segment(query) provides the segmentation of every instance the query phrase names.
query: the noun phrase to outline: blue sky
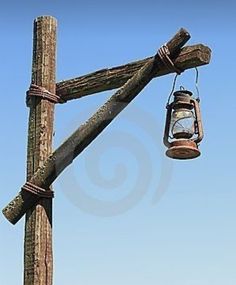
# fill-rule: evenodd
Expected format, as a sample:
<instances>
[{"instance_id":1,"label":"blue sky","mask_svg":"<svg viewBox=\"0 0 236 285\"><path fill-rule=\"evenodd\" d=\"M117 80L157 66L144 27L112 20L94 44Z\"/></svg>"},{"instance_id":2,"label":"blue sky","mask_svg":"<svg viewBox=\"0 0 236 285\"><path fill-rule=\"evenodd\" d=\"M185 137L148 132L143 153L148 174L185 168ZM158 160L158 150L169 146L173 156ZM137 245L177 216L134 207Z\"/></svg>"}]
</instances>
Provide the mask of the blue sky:
<instances>
[{"instance_id":1,"label":"blue sky","mask_svg":"<svg viewBox=\"0 0 236 285\"><path fill-rule=\"evenodd\" d=\"M0 22L1 43L0 47L1 75L1 138L0 142L1 156L1 196L0 203L1 209L13 198L24 182L25 174L27 126L28 110L25 105L25 94L30 82L32 50L32 23L35 17L42 15L52 15L58 19L57 80L68 79L106 67L111 67L150 56L182 26L192 34L189 44L204 43L212 49L212 60L210 65L200 68L200 91L205 137L200 147L202 154L200 158L190 161L172 161L165 157L165 149L162 145L162 135L165 117L165 104L172 85L173 75L154 79L132 103L63 174L54 184L56 195L54 202L54 253L55 261L54 284L61 285L73 284L96 285L160 284L165 285L236 285L236 260L235 159L234 144L236 139L234 123L235 103L235 20L236 4L232 1L170 1L166 3L162 1L42 1L6 1L1 5ZM0 284L6 285L21 284L23 265L23 237L24 223L23 219L14 227L1 216L0 221ZM55 132L55 147L59 145L75 128L95 111L113 92L108 91L56 107ZM194 91L195 70L189 70L179 77L177 85L183 85Z\"/></svg>"}]
</instances>

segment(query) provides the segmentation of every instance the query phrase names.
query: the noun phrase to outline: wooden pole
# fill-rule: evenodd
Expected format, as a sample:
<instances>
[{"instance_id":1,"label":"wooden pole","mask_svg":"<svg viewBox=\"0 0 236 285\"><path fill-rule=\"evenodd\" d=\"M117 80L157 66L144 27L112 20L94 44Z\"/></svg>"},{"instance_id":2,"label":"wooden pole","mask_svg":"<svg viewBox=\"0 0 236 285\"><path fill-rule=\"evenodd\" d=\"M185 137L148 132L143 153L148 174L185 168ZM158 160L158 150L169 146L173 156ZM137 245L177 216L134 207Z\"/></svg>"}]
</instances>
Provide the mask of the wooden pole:
<instances>
[{"instance_id":1,"label":"wooden pole","mask_svg":"<svg viewBox=\"0 0 236 285\"><path fill-rule=\"evenodd\" d=\"M52 249L52 199L40 199L35 206L27 211L26 216L25 231L24 254L24 285L52 285L53 262ZM44 99L34 97L30 99L29 104L30 108L28 138L27 169L27 181L29 181L38 168L42 166L45 161L52 151L53 124L54 118L54 104ZM57 22L52 16L43 16L37 18L34 22L33 55L32 72L32 83L45 88L50 92L55 93L55 73L56 51L56 30Z\"/></svg>"}]
</instances>

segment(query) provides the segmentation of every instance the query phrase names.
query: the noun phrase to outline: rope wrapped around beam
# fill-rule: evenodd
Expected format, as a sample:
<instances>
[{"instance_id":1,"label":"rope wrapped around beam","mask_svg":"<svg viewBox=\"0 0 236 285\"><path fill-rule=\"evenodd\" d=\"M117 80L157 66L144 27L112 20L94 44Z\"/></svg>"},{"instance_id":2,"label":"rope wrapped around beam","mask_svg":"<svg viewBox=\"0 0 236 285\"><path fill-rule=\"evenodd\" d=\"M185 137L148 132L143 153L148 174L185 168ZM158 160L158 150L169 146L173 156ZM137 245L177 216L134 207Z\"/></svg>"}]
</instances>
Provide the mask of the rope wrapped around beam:
<instances>
[{"instance_id":1,"label":"rope wrapped around beam","mask_svg":"<svg viewBox=\"0 0 236 285\"><path fill-rule=\"evenodd\" d=\"M170 57L170 53L169 49L167 45L163 45L163 47L162 45L158 51L158 55L164 65L171 71L173 71L177 73L178 75L182 73L184 71L180 69L174 64Z\"/></svg>"},{"instance_id":2,"label":"rope wrapped around beam","mask_svg":"<svg viewBox=\"0 0 236 285\"><path fill-rule=\"evenodd\" d=\"M57 95L50 92L45 88L43 87L41 87L35 84L31 84L29 89L26 93L26 104L29 108L29 102L30 98L35 96L38 97L43 98L41 99L46 99L56 104L57 103L65 103L66 101L66 100Z\"/></svg>"},{"instance_id":3,"label":"rope wrapped around beam","mask_svg":"<svg viewBox=\"0 0 236 285\"><path fill-rule=\"evenodd\" d=\"M26 191L31 193L41 198L47 198L49 199L54 198L54 191L50 190L46 190L29 182L26 182L22 188L22 191Z\"/></svg>"}]
</instances>

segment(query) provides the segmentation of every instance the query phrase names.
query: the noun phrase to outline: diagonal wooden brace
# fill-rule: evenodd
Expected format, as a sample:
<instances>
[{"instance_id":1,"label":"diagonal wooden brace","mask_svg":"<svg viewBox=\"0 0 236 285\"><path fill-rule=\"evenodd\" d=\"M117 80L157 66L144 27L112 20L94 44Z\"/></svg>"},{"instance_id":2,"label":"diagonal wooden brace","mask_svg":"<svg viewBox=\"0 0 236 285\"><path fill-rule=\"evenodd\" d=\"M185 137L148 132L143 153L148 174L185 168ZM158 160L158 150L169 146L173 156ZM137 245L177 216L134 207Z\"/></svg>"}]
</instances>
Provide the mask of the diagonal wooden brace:
<instances>
[{"instance_id":1,"label":"diagonal wooden brace","mask_svg":"<svg viewBox=\"0 0 236 285\"><path fill-rule=\"evenodd\" d=\"M108 125L140 92L152 79L159 72L161 75L161 70L164 68L157 55L152 58L144 65L125 83L123 87L118 90L86 123L82 125L56 150L49 157L41 168L39 168L29 182L39 187L47 189L60 174ZM3 209L3 213L10 222L14 224L25 214L26 210L33 206L39 199L37 196L30 193L21 192ZM180 49L186 42L190 36L185 30L181 29L167 44L173 61L176 62L180 53ZM196 60L188 60L183 64L182 69L192 68L196 66L196 61L199 62L199 57L195 56ZM210 59L210 49L208 49L208 55L203 64L209 63Z\"/></svg>"}]
</instances>

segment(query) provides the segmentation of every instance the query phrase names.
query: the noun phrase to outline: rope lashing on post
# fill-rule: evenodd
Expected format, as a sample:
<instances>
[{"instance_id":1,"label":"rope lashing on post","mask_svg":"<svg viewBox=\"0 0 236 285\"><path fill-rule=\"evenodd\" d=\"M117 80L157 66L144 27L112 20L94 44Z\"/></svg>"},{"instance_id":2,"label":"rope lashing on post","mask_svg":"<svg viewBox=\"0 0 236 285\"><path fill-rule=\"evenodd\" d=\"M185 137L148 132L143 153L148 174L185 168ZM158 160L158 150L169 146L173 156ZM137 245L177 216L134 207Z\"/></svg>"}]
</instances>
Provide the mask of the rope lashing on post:
<instances>
[{"instance_id":1,"label":"rope lashing on post","mask_svg":"<svg viewBox=\"0 0 236 285\"><path fill-rule=\"evenodd\" d=\"M162 45L158 51L158 55L164 65L171 71L173 71L177 73L178 75L182 73L183 71L177 67L176 66L173 61L172 61L170 57L170 53L169 49L167 45Z\"/></svg>"},{"instance_id":2,"label":"rope lashing on post","mask_svg":"<svg viewBox=\"0 0 236 285\"><path fill-rule=\"evenodd\" d=\"M29 100L32 95L32 97L34 96L49 100L50 101L56 104L57 103L65 103L66 101L59 96L50 92L45 88L34 84L31 84L29 89L26 93L26 105L29 106Z\"/></svg>"},{"instance_id":3,"label":"rope lashing on post","mask_svg":"<svg viewBox=\"0 0 236 285\"><path fill-rule=\"evenodd\" d=\"M22 188L21 187L22 191L26 191L36 195L37 196L41 198L46 198L50 199L54 198L54 191L50 190L46 190L29 182L26 182Z\"/></svg>"}]
</instances>

